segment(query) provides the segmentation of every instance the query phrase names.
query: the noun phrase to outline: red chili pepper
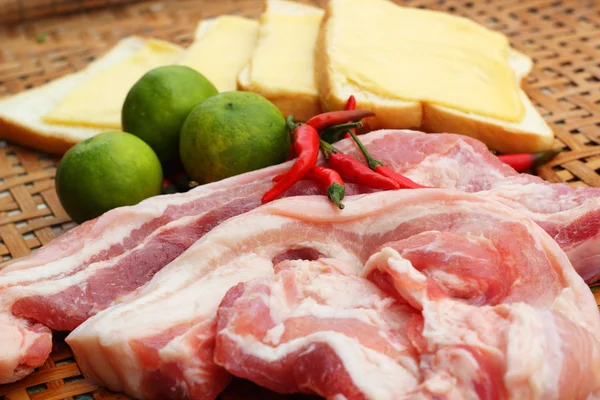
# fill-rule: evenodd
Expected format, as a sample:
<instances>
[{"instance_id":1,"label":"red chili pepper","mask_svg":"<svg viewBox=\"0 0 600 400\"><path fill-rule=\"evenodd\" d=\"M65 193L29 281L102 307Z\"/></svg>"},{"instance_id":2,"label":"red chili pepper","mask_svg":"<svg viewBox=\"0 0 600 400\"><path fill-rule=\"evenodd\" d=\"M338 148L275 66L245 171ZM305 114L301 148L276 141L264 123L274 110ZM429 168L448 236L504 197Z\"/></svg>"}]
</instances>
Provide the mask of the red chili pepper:
<instances>
[{"instance_id":1,"label":"red chili pepper","mask_svg":"<svg viewBox=\"0 0 600 400\"><path fill-rule=\"evenodd\" d=\"M343 139L343 135L347 134L349 131L362 126L362 124L359 120L358 122L354 122L336 125L330 127L323 130L319 132L322 139L329 143L333 143Z\"/></svg>"},{"instance_id":2,"label":"red chili pepper","mask_svg":"<svg viewBox=\"0 0 600 400\"><path fill-rule=\"evenodd\" d=\"M373 171L352 156L339 152L335 147L324 141L321 141L321 147L326 158L328 159L330 167L334 169L347 181L367 186L378 189L389 190L393 190L400 189L400 185L393 180L377 173Z\"/></svg>"},{"instance_id":3,"label":"red chili pepper","mask_svg":"<svg viewBox=\"0 0 600 400\"><path fill-rule=\"evenodd\" d=\"M341 202L345 195L345 189L344 182L338 172L332 169L319 166L314 166L309 173L309 178L319 183L326 188L328 197L339 209L343 209L345 207Z\"/></svg>"},{"instance_id":4,"label":"red chili pepper","mask_svg":"<svg viewBox=\"0 0 600 400\"><path fill-rule=\"evenodd\" d=\"M364 118L376 115L372 112L367 110L346 110L342 111L335 111L323 113L313 117L307 123L315 128L319 132L324 129L332 126L346 123L349 121L358 121Z\"/></svg>"},{"instance_id":5,"label":"red chili pepper","mask_svg":"<svg viewBox=\"0 0 600 400\"><path fill-rule=\"evenodd\" d=\"M355 110L356 106L356 100L354 96L352 95L350 95L346 103L344 110Z\"/></svg>"},{"instance_id":6,"label":"red chili pepper","mask_svg":"<svg viewBox=\"0 0 600 400\"><path fill-rule=\"evenodd\" d=\"M293 132L294 146L295 151L298 157L294 164L281 181L277 182L269 191L264 194L261 200L264 204L280 196L297 182L303 178L316 164L319 152L319 136L317 131L311 125L303 124L296 127Z\"/></svg>"},{"instance_id":7,"label":"red chili pepper","mask_svg":"<svg viewBox=\"0 0 600 400\"><path fill-rule=\"evenodd\" d=\"M356 101L354 96L352 95L350 95L345 105L344 110L355 110L356 106ZM345 133L347 134L343 137L346 139L347 138L351 138L351 136L349 133ZM352 132L356 134L356 129L352 129Z\"/></svg>"},{"instance_id":8,"label":"red chili pepper","mask_svg":"<svg viewBox=\"0 0 600 400\"><path fill-rule=\"evenodd\" d=\"M342 179L338 172L332 169L319 166L314 166L303 179L310 179L326 187L328 198L342 210L345 206L340 202L343 200L345 193L345 187ZM286 173L276 175L272 179L273 182L278 182L282 180Z\"/></svg>"},{"instance_id":9,"label":"red chili pepper","mask_svg":"<svg viewBox=\"0 0 600 400\"><path fill-rule=\"evenodd\" d=\"M386 166L380 161L375 159L368 151L364 145L354 132L349 131L349 134L354 140L365 157L368 165L370 169L381 175L391 179L399 184L400 188L409 188L407 189L424 188L428 187L419 184L413 181L409 178L394 171L390 168Z\"/></svg>"},{"instance_id":10,"label":"red chili pepper","mask_svg":"<svg viewBox=\"0 0 600 400\"><path fill-rule=\"evenodd\" d=\"M374 171L380 174L393 180L399 184L401 188L413 189L418 188L427 188L429 187L417 183L405 176L396 172L390 168L382 164L375 167Z\"/></svg>"},{"instance_id":11,"label":"red chili pepper","mask_svg":"<svg viewBox=\"0 0 600 400\"><path fill-rule=\"evenodd\" d=\"M522 172L539 166L553 159L556 155L562 151L562 149L553 149L548 151L533 153L527 153L511 154L499 155L498 157L502 162L511 166L518 172Z\"/></svg>"},{"instance_id":12,"label":"red chili pepper","mask_svg":"<svg viewBox=\"0 0 600 400\"><path fill-rule=\"evenodd\" d=\"M272 182L274 182L275 183L280 181L286 174L287 173L282 173L277 175L272 178Z\"/></svg>"}]
</instances>

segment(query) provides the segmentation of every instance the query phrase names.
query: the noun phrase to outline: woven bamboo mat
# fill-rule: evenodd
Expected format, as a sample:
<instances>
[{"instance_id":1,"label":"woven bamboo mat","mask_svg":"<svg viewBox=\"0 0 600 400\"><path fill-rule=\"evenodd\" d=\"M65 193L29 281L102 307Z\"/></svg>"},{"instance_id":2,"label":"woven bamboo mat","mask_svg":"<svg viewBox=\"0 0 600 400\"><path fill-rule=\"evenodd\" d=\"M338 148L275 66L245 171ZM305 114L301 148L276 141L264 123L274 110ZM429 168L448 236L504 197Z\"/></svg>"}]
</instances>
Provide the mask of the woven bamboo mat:
<instances>
[{"instance_id":1,"label":"woven bamboo mat","mask_svg":"<svg viewBox=\"0 0 600 400\"><path fill-rule=\"evenodd\" d=\"M600 186L600 3L593 1L523 0L406 0L404 4L441 10L466 16L508 35L514 47L536 59L535 69L526 83L526 91L557 134L556 146L565 149L557 158L537 171L540 176L552 182L567 182L574 186ZM27 89L81 68L108 49L121 38L131 34L157 37L185 45L191 41L193 31L199 19L226 13L258 17L262 6L260 1L240 0L189 1L139 2L116 7L104 8L76 15L53 17L9 26L0 24L0 97ZM24 256L73 226L59 203L53 187L53 177L58 159L10 144L0 143L0 254L3 260ZM58 336L52 354L44 366L21 382L0 386L0 395L8 400L109 399L127 399L124 395L110 394L83 378L65 342ZM0 8L10 3L30 0L0 0ZM98 1L107 4L129 2L125 0ZM315 0L316 4L323 6L325 0ZM45 4L55 0L38 0ZM600 291L596 297L600 305Z\"/></svg>"},{"instance_id":2,"label":"woven bamboo mat","mask_svg":"<svg viewBox=\"0 0 600 400\"><path fill-rule=\"evenodd\" d=\"M108 7L118 4L132 3L137 0L0 0L0 24L21 22L29 20L35 20L46 17L60 15L97 8Z\"/></svg>"}]
</instances>

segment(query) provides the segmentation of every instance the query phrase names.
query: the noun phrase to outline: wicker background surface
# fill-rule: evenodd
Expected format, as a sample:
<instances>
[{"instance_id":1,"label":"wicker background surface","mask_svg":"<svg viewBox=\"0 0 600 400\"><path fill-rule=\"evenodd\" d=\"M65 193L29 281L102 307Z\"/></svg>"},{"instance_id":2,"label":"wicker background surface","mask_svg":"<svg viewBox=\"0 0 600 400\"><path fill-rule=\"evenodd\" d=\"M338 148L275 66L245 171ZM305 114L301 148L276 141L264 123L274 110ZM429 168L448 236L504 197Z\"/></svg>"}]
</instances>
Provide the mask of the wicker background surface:
<instances>
[{"instance_id":1,"label":"wicker background surface","mask_svg":"<svg viewBox=\"0 0 600 400\"><path fill-rule=\"evenodd\" d=\"M140 0L0 0L0 24L16 23L28 20L34 20L51 16L56 16L74 12L112 6L119 4L131 3Z\"/></svg>"},{"instance_id":2,"label":"wicker background surface","mask_svg":"<svg viewBox=\"0 0 600 400\"><path fill-rule=\"evenodd\" d=\"M422 6L464 15L508 35L514 47L536 59L535 68L526 85L527 92L557 134L556 147L566 148L557 158L537 171L545 179L555 182L565 181L574 186L600 186L600 2L579 0L499 0L473 1L447 0L411 0L403 3L413 6ZM166 39L184 45L189 45L193 30L200 19L225 13L232 13L257 17L262 7L261 2L252 0L230 0L141 2L99 9L84 13L0 26L0 97L40 85L54 78L82 68L121 38L134 33ZM74 225L59 204L53 185L53 180L57 159L10 144L0 143L0 254L3 260L24 256ZM58 337L55 350L44 366L23 381L8 385L0 385L0 395L8 400L99 399L124 399L128 397L107 393L83 377L64 342ZM0 0L0 24L3 12L11 4L25 4L74 3L74 0ZM131 3L127 0L96 0L97 4ZM325 0L313 2L323 6ZM600 305L600 291L596 298Z\"/></svg>"}]
</instances>

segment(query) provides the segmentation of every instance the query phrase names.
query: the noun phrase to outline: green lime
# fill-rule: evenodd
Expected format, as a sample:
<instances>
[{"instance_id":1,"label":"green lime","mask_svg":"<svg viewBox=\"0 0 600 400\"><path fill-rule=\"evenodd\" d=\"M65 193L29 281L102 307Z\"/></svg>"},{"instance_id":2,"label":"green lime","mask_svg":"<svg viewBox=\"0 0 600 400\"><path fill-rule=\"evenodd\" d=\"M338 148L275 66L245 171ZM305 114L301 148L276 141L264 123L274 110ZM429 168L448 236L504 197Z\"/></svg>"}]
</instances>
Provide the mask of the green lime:
<instances>
[{"instance_id":1,"label":"green lime","mask_svg":"<svg viewBox=\"0 0 600 400\"><path fill-rule=\"evenodd\" d=\"M194 107L205 99L218 93L214 85L200 73L195 70L185 66L171 65L156 68L148 72L137 81L129 91L122 108L122 129L139 137L151 146L163 163L171 160L178 152L180 129L186 117Z\"/></svg>"},{"instance_id":2,"label":"green lime","mask_svg":"<svg viewBox=\"0 0 600 400\"><path fill-rule=\"evenodd\" d=\"M283 162L289 153L290 140L283 115L272 103L260 95L249 92L225 92L207 99L195 107L187 118L181 130L180 147L180 155L186 171L191 178L201 183L211 182Z\"/></svg>"},{"instance_id":3,"label":"green lime","mask_svg":"<svg viewBox=\"0 0 600 400\"><path fill-rule=\"evenodd\" d=\"M75 222L80 223L98 216L111 209L122 206L133 205L149 197L160 194L162 185L162 171L160 162L151 147L134 135L117 131L102 133L79 143L67 151L61 160L56 172L56 190L61 203L68 214Z\"/></svg>"}]
</instances>

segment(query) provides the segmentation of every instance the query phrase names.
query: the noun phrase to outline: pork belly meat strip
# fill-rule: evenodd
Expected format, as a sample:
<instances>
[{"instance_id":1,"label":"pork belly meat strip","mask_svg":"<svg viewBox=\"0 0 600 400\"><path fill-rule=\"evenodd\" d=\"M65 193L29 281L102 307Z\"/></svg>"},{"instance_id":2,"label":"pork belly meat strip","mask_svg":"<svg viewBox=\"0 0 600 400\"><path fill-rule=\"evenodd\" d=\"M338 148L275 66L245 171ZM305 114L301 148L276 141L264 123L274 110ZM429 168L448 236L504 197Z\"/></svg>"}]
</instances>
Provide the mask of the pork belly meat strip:
<instances>
[{"instance_id":1,"label":"pork belly meat strip","mask_svg":"<svg viewBox=\"0 0 600 400\"><path fill-rule=\"evenodd\" d=\"M195 216L183 217L156 230L134 248L117 257L88 265L85 269L66 277L35 282L23 286L17 285L5 288L0 295L0 337L5 336L11 340L0 340L0 382L7 382L19 379L44 362L52 348L50 327L55 330L72 330L92 315L118 301L152 278L155 273L182 253L199 238L223 220L255 208L260 204L261 193L269 188L270 182L260 182L242 187L253 191L249 194L237 192L238 196L223 200L219 207ZM311 184L302 183L288 194L316 194L319 190ZM356 186L349 186L350 193L359 192L360 188Z\"/></svg>"},{"instance_id":2,"label":"pork belly meat strip","mask_svg":"<svg viewBox=\"0 0 600 400\"><path fill-rule=\"evenodd\" d=\"M381 130L362 136L364 142L374 155L396 170L422 183L441 188L450 188L492 196L530 217L543 226L567 252L572 251L575 267L580 262L591 266L597 254L591 254L600 240L598 222L600 188L573 188L565 184L552 184L532 175L518 173L498 160L481 142L465 136L446 134L425 134L413 131ZM156 197L145 201L136 206L119 208L77 227L34 253L0 270L0 287L73 274L91 263L112 258L134 247L155 230L169 222L188 215L196 215L218 206L222 200L237 196L233 188L268 179L290 167L291 163L281 165L227 179L223 181L199 187L187 193ZM358 154L354 145L347 139L337 143L340 149ZM36 268L26 274L9 274L15 270ZM242 192L250 193L252 189L244 188ZM595 278L583 275L587 281ZM582 245L588 249L576 249Z\"/></svg>"},{"instance_id":3,"label":"pork belly meat strip","mask_svg":"<svg viewBox=\"0 0 600 400\"><path fill-rule=\"evenodd\" d=\"M16 344L11 350L3 349L9 341L0 342L0 383L17 379L16 370L22 375L33 368L32 361L43 357L30 354L49 354L51 347L50 335L47 327L57 330L70 330L90 316L112 304L149 280L153 274L180 254L203 234L221 221L257 206L257 198L269 187L271 177L289 168L288 163L197 188L187 193L152 198L132 207L119 208L72 230L36 252L0 270L0 314L13 312L0 318L0 330ZM599 188L574 189L564 184L550 184L530 175L520 174L500 162L477 140L456 135L429 135L408 131L377 131L362 137L371 152L388 164L419 182L430 185L475 192L502 202L539 223L566 251L578 272L588 281L596 281L600 267L600 245ZM309 182L303 182L285 195L314 194L321 192ZM339 149L356 151L355 146L348 140L338 143ZM364 188L349 185L348 194L365 192Z\"/></svg>"},{"instance_id":4,"label":"pork belly meat strip","mask_svg":"<svg viewBox=\"0 0 600 400\"><path fill-rule=\"evenodd\" d=\"M537 226L500 204L478 196L456 191L429 189L390 192L348 197L344 211L337 210L323 196L305 196L283 199L228 220L205 235L178 258L157 273L153 279L129 298L97 314L79 326L67 339L83 371L114 391L124 391L134 397L212 399L227 383L230 376L213 362L217 306L231 287L254 278L270 278L273 274L273 260L284 262L301 254L309 259L327 259L327 264L350 275L359 273L371 255L385 245L416 237L427 241L429 233L442 243L454 243L453 234L470 240L464 258L474 251L478 264L469 270L472 275L483 274L481 279L471 278L471 291L464 290L460 297L481 303L488 298L500 298L507 302L518 302L535 297L534 304L547 305L558 300L572 306L573 317L595 329L600 327L593 296L554 242ZM257 329L268 323L268 314L256 308L245 312L251 318L245 326L256 325ZM344 292L348 303L349 323L353 321L353 302L367 301L363 295L349 289ZM451 268L440 269L439 275L450 287L455 280ZM407 357L408 345L395 341L386 345ZM513 279L510 287L504 287L501 278L488 275L503 274L506 268ZM481 289L484 281L487 288L483 296L474 296ZM383 340L373 336L374 346L382 346ZM377 312L383 310L376 300L372 305ZM536 282L535 293L531 292L531 280ZM502 269L496 264L502 259ZM390 320L390 332L395 330ZM485 249L478 252L473 247Z\"/></svg>"},{"instance_id":5,"label":"pork belly meat strip","mask_svg":"<svg viewBox=\"0 0 600 400\"><path fill-rule=\"evenodd\" d=\"M590 291L579 286L581 282L575 276L552 302L540 301L535 291L544 290L545 285L541 284L532 276L524 294L527 298L520 302L512 302L508 299L490 302L478 307L453 298L451 293L444 291L427 271L421 271L392 248L385 248L368 262L362 276L385 283L384 287L396 297L412 305L421 315L414 320L415 327L406 331L420 354L422 382L409 397L416 398L437 398L441 396L451 399L481 398L544 399L588 399L600 396L600 341L597 328L597 314L588 308L589 316L576 309L581 305L574 297L575 290ZM563 275L567 284L570 279Z\"/></svg>"},{"instance_id":6,"label":"pork belly meat strip","mask_svg":"<svg viewBox=\"0 0 600 400\"><path fill-rule=\"evenodd\" d=\"M109 212L95 220L87 222L54 241L41 251L0 270L0 332L10 340L0 341L0 384L19 379L43 363L52 348L50 328L57 330L71 330L92 315L116 302L152 278L155 273L182 253L205 233L224 220L257 207L260 203L260 197L272 185L271 178L289 168L289 163L250 173L198 188L187 193L152 198L132 207L124 207ZM321 190L306 180L288 192L286 196L318 194ZM369 191L355 185L348 185L348 194ZM58 258L62 250L64 257ZM35 266L36 259L41 263Z\"/></svg>"},{"instance_id":7,"label":"pork belly meat strip","mask_svg":"<svg viewBox=\"0 0 600 400\"><path fill-rule=\"evenodd\" d=\"M25 267L29 261L13 264L0 273L0 336L5 336L11 340L0 340L0 384L19 379L44 362L52 347L50 328L57 330L71 330L96 312L110 305L116 299L127 294L152 278L155 272L178 256L198 238L221 220L229 217L233 210L239 209L238 213L256 206L256 202L247 201L248 195L254 193L257 189L247 192L247 184L230 189L203 190L192 203L175 207L172 202L191 197L187 195L163 196L171 205L165 208L160 204L155 204L160 197L154 198L135 207L127 207L112 211L97 219L72 230L82 232L82 236L74 235L73 240L78 241L79 251L45 264ZM178 208L178 212L189 212L197 215L179 218L165 225L166 214L173 218L173 211L168 208ZM132 225L140 226L146 237L134 246L132 238L139 239L140 234L132 232ZM40 257L44 262L56 255L44 247L44 252ZM105 222L107 227L102 234L93 230ZM118 244L119 236L123 240L124 246L105 243L116 239ZM62 246L62 237L48 246ZM145 230L150 224L155 228L152 233ZM147 208L154 209L163 208L154 212L146 212ZM30 258L37 258L35 252ZM26 321L40 322L35 324Z\"/></svg>"},{"instance_id":8,"label":"pork belly meat strip","mask_svg":"<svg viewBox=\"0 0 600 400\"><path fill-rule=\"evenodd\" d=\"M275 274L239 284L229 290L218 310L215 361L234 374L281 393L316 393L327 398L388 400L405 399L583 399L600 394L600 351L598 311L588 289L572 269L565 255L545 232L525 219L516 217L503 207L493 210L489 204L469 204L450 204L450 215L463 208L462 217L440 222L440 229L427 222L430 230L419 232L411 229L408 238L386 243L369 258L360 276L347 269L339 268L328 259L313 261L288 261L275 266ZM446 218L439 215L429 215L413 205L408 212L419 214L415 219ZM473 232L474 220L484 226Z\"/></svg>"},{"instance_id":9,"label":"pork belly meat strip","mask_svg":"<svg viewBox=\"0 0 600 400\"><path fill-rule=\"evenodd\" d=\"M520 214L529 217L545 229L558 243L567 254L573 266L586 282L591 283L600 279L600 188L574 188L564 183L550 183L532 175L518 173L500 161L480 142L472 138L450 134L427 134L411 131L381 130L364 136L367 146L374 156L417 182L429 186L462 190L491 198L512 208Z\"/></svg>"},{"instance_id":10,"label":"pork belly meat strip","mask_svg":"<svg viewBox=\"0 0 600 400\"><path fill-rule=\"evenodd\" d=\"M218 316L215 361L233 374L253 381L262 386L281 393L316 393L329 399L340 394L349 399L363 397L361 381L384 392L398 388L397 393L417 385L419 368L417 361L418 354L405 333L418 313L411 306L396 300L371 283L361 278L353 271L330 265L328 258L315 261L288 261L278 264L272 277L255 279L247 283L241 283L230 290L219 307Z\"/></svg>"}]
</instances>

